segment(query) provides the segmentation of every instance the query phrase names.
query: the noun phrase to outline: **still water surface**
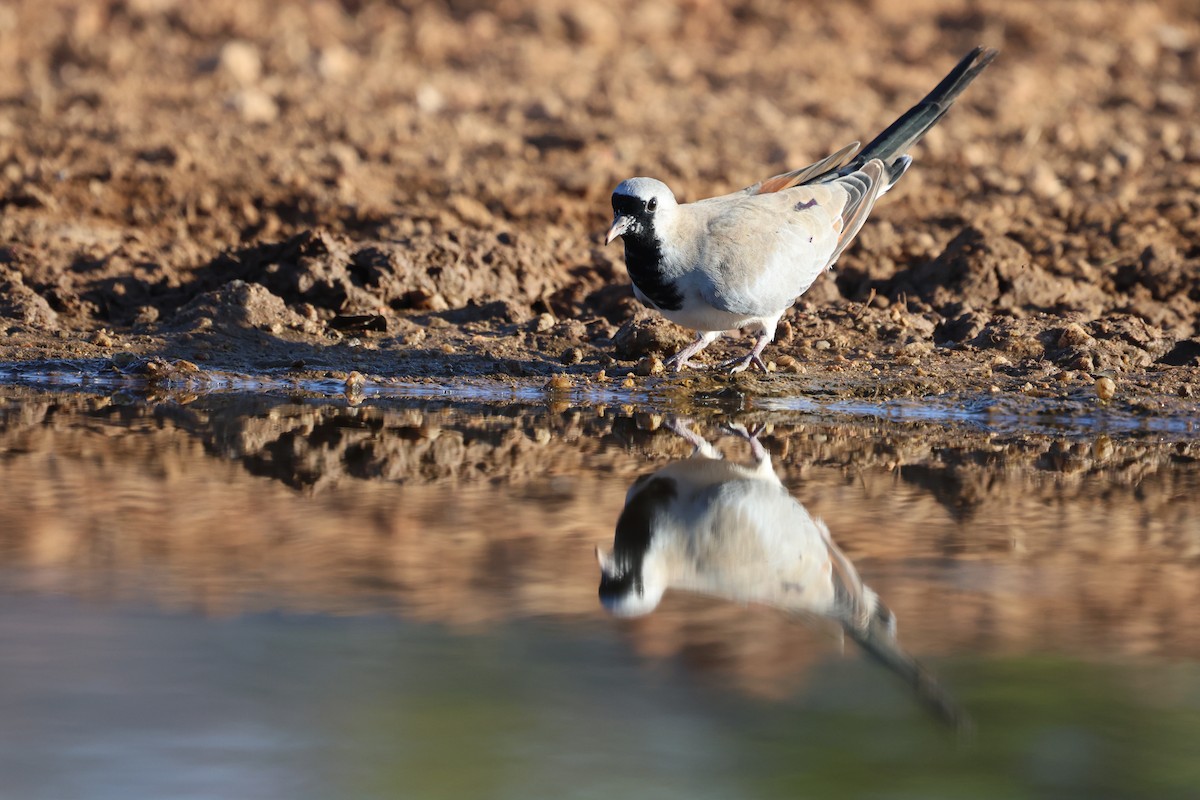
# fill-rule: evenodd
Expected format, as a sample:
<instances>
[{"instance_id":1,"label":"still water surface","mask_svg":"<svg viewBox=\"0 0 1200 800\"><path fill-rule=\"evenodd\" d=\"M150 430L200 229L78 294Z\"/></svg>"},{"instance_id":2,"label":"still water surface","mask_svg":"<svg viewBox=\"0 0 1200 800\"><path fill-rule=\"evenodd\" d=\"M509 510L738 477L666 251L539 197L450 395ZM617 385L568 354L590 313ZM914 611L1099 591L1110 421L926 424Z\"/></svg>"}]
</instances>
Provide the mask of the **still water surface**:
<instances>
[{"instance_id":1,"label":"still water surface","mask_svg":"<svg viewBox=\"0 0 1200 800\"><path fill-rule=\"evenodd\" d=\"M768 413L681 419L612 407L462 406L233 395L152 399L5 389L0 409L0 798L769 797L1200 797L1200 447L1188 439L1067 427L1028 435L938 424ZM598 545L612 572L602 593Z\"/></svg>"}]
</instances>

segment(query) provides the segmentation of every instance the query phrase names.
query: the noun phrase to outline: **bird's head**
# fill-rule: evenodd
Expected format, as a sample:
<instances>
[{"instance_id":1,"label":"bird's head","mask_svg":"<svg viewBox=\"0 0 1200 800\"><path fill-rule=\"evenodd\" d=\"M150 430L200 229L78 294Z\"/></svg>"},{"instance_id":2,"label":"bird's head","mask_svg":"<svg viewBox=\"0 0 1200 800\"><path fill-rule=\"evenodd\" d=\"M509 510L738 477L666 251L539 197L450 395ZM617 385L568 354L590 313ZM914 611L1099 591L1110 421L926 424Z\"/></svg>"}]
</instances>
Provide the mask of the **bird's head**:
<instances>
[{"instance_id":1,"label":"bird's head","mask_svg":"<svg viewBox=\"0 0 1200 800\"><path fill-rule=\"evenodd\" d=\"M617 186L612 195L612 203L614 214L613 222L606 235L606 245L618 237L653 241L656 237L656 226L661 229L662 223L670 218L679 205L670 189L662 182L652 178L638 177L626 180Z\"/></svg>"},{"instance_id":2,"label":"bird's head","mask_svg":"<svg viewBox=\"0 0 1200 800\"><path fill-rule=\"evenodd\" d=\"M667 582L660 556L652 554L633 563L623 560L618 552L605 553L597 546L596 555L601 571L599 594L601 602L607 611L616 617L637 617L650 613L659 605L667 587Z\"/></svg>"},{"instance_id":3,"label":"bird's head","mask_svg":"<svg viewBox=\"0 0 1200 800\"><path fill-rule=\"evenodd\" d=\"M601 572L599 595L602 605L612 614L623 617L641 616L655 610L668 586L668 576L661 547L655 547L656 533L669 514L678 492L673 479L647 475L638 479L628 493L625 506L618 520L612 552L606 553L597 548L596 553Z\"/></svg>"}]
</instances>

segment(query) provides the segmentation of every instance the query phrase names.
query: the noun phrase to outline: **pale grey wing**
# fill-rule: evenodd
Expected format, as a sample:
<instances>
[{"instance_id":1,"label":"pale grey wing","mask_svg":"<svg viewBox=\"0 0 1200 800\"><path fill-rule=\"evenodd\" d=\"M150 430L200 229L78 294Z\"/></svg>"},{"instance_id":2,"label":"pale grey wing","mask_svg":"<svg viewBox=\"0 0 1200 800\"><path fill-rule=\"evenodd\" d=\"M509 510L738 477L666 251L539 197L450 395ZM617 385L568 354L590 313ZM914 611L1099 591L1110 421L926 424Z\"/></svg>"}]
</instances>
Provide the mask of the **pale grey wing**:
<instances>
[{"instance_id":1,"label":"pale grey wing","mask_svg":"<svg viewBox=\"0 0 1200 800\"><path fill-rule=\"evenodd\" d=\"M708 588L731 599L766 603L814 613L827 613L834 599L824 543L805 509L779 484L759 478L728 480L714 485L702 494L705 511L696 521L691 553L697 575L703 575Z\"/></svg>"},{"instance_id":2,"label":"pale grey wing","mask_svg":"<svg viewBox=\"0 0 1200 800\"><path fill-rule=\"evenodd\" d=\"M817 184L806 185L771 194L746 197L710 219L702 259L706 266L702 273L701 296L714 307L733 314L768 317L782 313L801 295L824 270L830 267L860 229L881 191L886 188L884 164L874 159L854 173Z\"/></svg>"}]
</instances>

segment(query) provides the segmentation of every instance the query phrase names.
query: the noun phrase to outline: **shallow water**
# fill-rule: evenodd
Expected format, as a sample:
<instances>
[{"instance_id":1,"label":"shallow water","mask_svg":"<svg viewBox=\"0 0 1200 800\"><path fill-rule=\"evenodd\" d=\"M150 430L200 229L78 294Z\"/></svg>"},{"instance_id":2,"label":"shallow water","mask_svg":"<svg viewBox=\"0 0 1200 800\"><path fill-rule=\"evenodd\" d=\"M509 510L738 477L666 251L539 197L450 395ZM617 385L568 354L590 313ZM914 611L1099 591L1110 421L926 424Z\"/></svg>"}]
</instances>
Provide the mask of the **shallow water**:
<instances>
[{"instance_id":1,"label":"shallow water","mask_svg":"<svg viewBox=\"0 0 1200 800\"><path fill-rule=\"evenodd\" d=\"M613 406L458 404L377 397L363 402L255 394L152 399L9 387L0 402L0 764L5 797L713 797L1193 797L1200 788L1200 522L1200 448L1183 432L1112 430L1056 420L1026 434L1005 428L785 409L685 420ZM694 431L720 449L728 462L753 467L752 446L729 423L756 428L771 457L769 471L808 515L823 520L850 565L896 616L894 652L923 664L927 683L914 690L891 660L863 657L852 626L742 589L731 593L667 590L659 607L639 618L614 618L599 603L596 546L609 550L627 493L638 477L687 461L694 447L679 431ZM962 710L957 729L938 704Z\"/></svg>"}]
</instances>

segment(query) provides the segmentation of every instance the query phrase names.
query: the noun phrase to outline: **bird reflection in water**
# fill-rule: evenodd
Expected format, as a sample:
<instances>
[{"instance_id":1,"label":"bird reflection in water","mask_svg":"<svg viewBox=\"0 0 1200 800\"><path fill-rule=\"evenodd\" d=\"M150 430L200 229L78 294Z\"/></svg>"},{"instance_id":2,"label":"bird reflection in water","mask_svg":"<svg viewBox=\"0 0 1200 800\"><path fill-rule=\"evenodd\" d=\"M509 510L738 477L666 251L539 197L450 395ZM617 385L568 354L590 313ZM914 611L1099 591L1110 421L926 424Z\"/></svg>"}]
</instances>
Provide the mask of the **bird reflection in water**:
<instances>
[{"instance_id":1,"label":"bird reflection in water","mask_svg":"<svg viewBox=\"0 0 1200 800\"><path fill-rule=\"evenodd\" d=\"M783 486L756 432L737 425L728 427L748 443L753 457L751 465L725 461L720 451L677 419L668 427L695 447L692 455L639 478L628 491L610 552L596 551L601 570L599 594L603 606L615 616L630 617L648 614L657 607L667 589L688 591L736 602L762 604L811 619L832 620L871 656L905 681L920 701L942 719L962 731L970 728L969 718L928 671L903 650L897 642L895 617L872 589L863 583L853 564L834 543L824 522L814 518Z\"/></svg>"}]
</instances>

